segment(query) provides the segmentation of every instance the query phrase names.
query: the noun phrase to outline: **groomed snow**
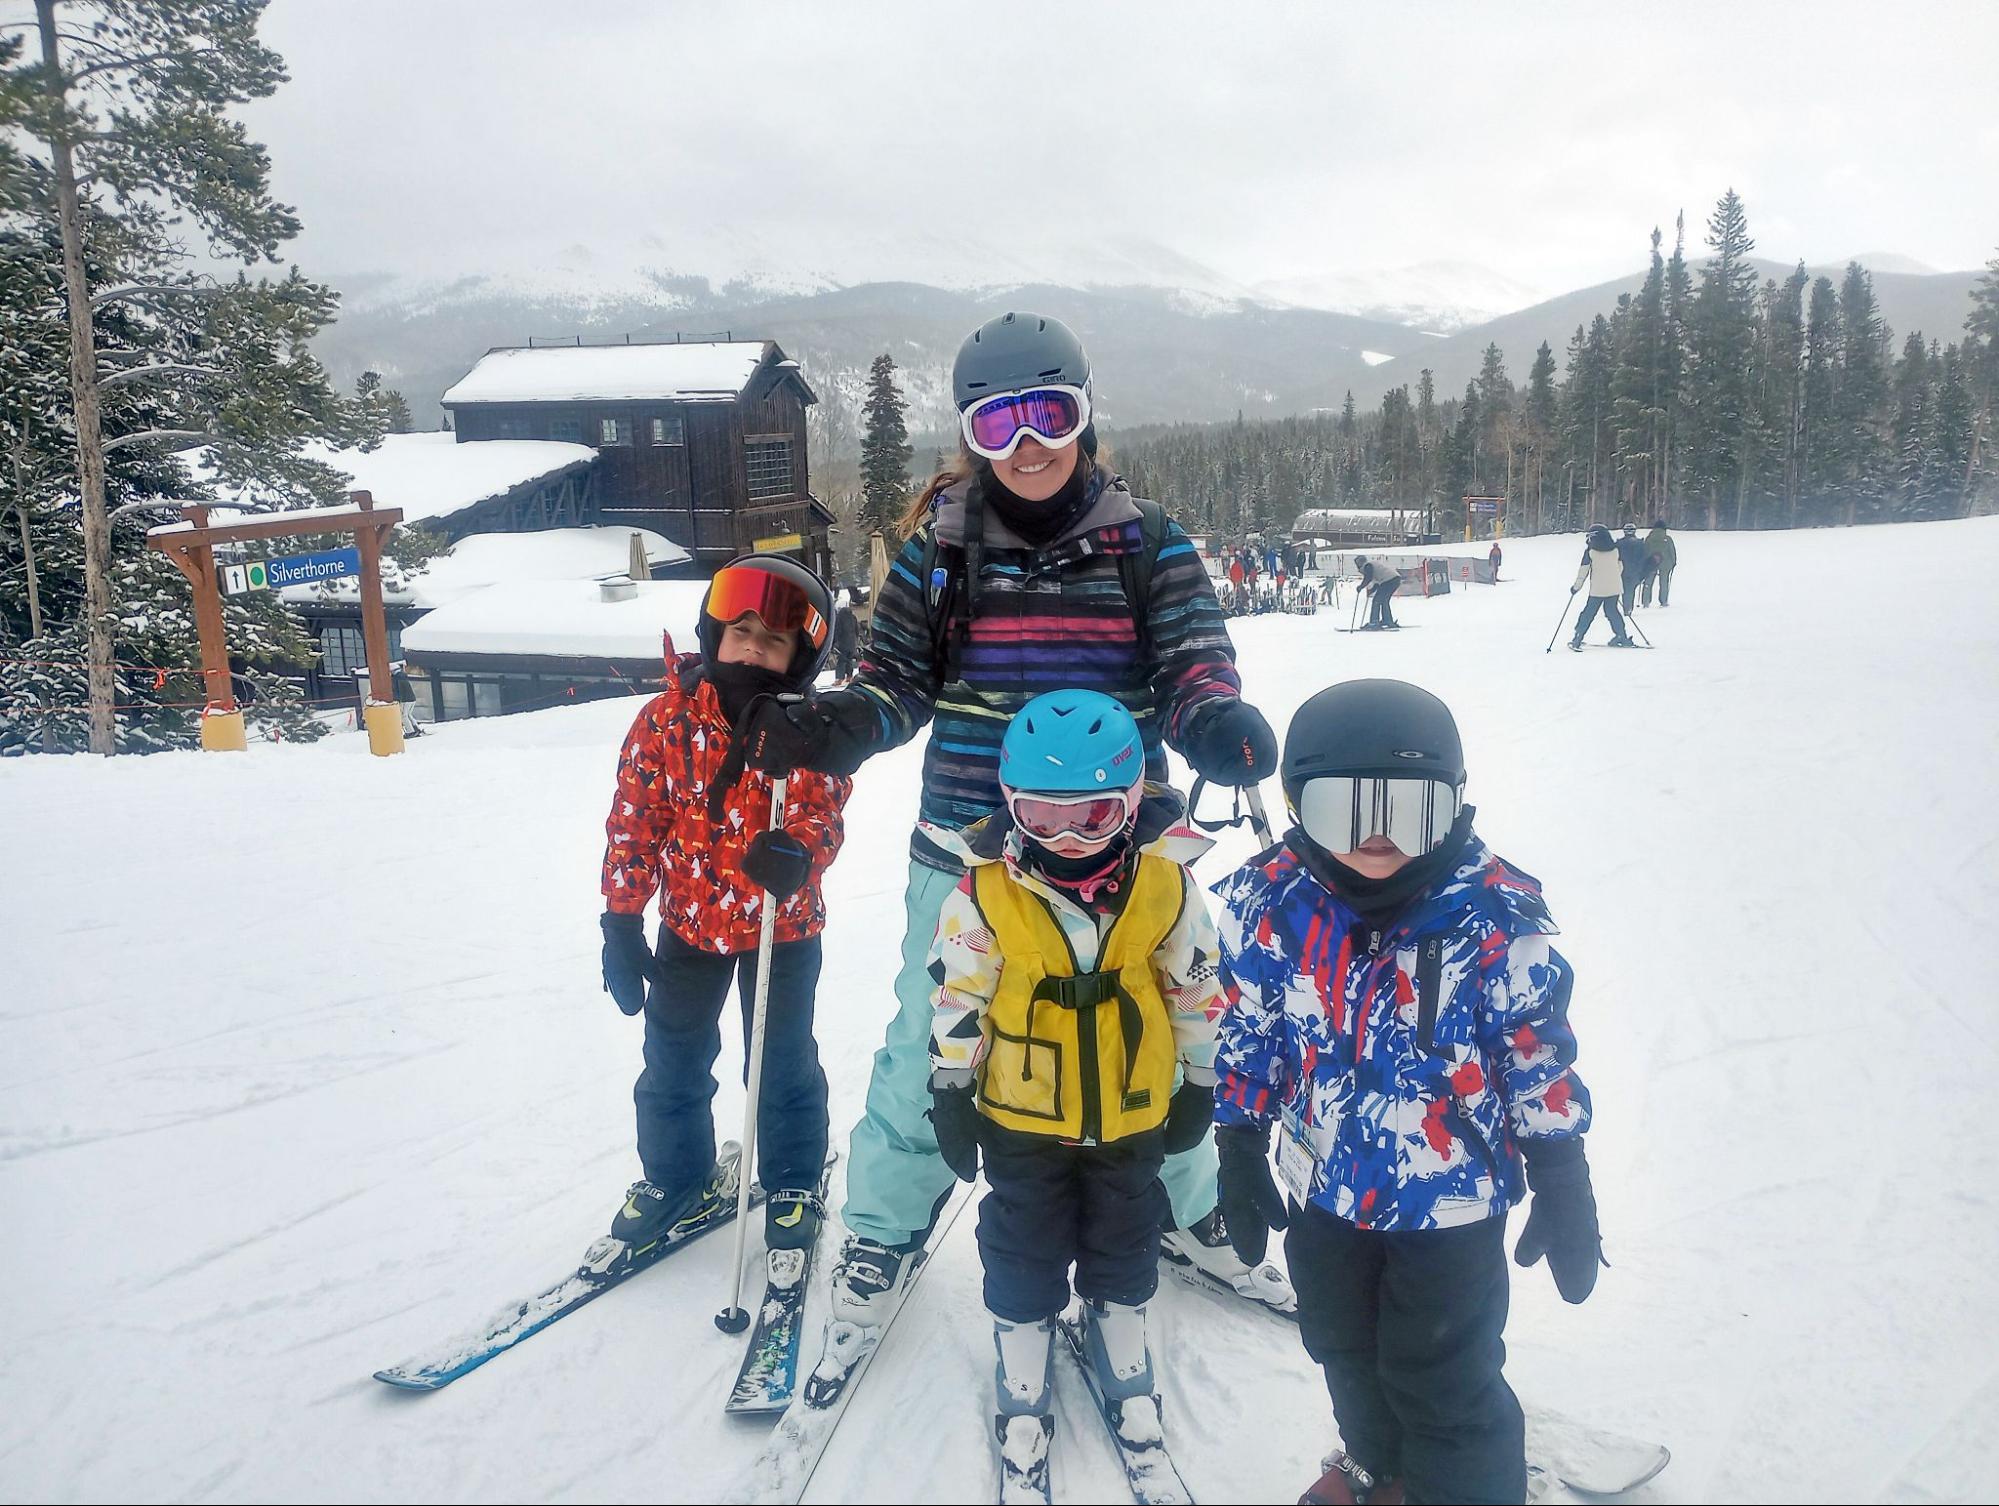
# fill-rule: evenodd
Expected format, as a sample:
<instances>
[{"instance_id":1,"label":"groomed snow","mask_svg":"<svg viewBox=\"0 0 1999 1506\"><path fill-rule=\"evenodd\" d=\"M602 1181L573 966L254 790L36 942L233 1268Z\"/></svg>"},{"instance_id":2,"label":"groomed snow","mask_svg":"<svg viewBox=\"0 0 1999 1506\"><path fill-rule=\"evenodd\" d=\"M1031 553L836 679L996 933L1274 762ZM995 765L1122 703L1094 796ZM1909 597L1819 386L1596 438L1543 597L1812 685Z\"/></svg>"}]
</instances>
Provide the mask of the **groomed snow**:
<instances>
[{"instance_id":1,"label":"groomed snow","mask_svg":"<svg viewBox=\"0 0 1999 1506\"><path fill-rule=\"evenodd\" d=\"M676 644L690 651L695 647L693 632L706 581L624 582L633 592L628 599L606 600L596 580L536 579L489 585L439 607L402 631L405 650L418 660L427 653L472 653L630 659L658 658L662 651L662 631L670 632Z\"/></svg>"},{"instance_id":2,"label":"groomed snow","mask_svg":"<svg viewBox=\"0 0 1999 1506\"><path fill-rule=\"evenodd\" d=\"M0 761L0 842L15 876L0 922L0 1498L329 1501L727 1500L766 1433L720 1411L741 1350L710 1323L727 1296L728 1236L710 1239L435 1396L395 1395L368 1376L565 1273L636 1177L630 1099L641 1033L600 991L597 870L616 754L639 698L433 727L399 759L372 760L356 735L241 754ZM1341 636L1345 612L1236 622L1246 688L1278 725L1320 684L1373 673L1414 678L1447 698L1463 725L1482 832L1545 884L1579 980L1573 1010L1598 1119L1589 1141L1610 1266L1587 1306L1564 1307L1543 1269L1515 1272L1507 1374L1527 1401L1669 1443L1676 1457L1643 1501L1976 1500L1997 1479L1999 1142L1992 1133L1999 808L1989 788L1999 741L1999 518L1920 527L1718 537L1682 532L1674 606L1639 616L1657 651L1544 652L1581 548L1578 539L1507 540L1503 583L1395 605L1413 632ZM960 1220L861 1390L808 1500L992 1500L991 1351L970 1215ZM1200 1500L1295 1500L1333 1439L1326 1395L1290 1326L1167 1282L1153 1306L1166 1428ZM843 1146L888 1014L920 752L911 745L862 770L834 870L817 1025ZM1121 1501L1124 1483L1076 1377L1058 1364L1057 1499ZM738 1132L737 1045L725 1043L719 1126ZM1199 871L1216 879L1251 849L1235 832Z\"/></svg>"},{"instance_id":3,"label":"groomed snow","mask_svg":"<svg viewBox=\"0 0 1999 1506\"><path fill-rule=\"evenodd\" d=\"M728 399L739 394L763 358L767 346L760 340L568 347L562 346L495 350L482 357L468 373L442 395L443 405L477 402Z\"/></svg>"}]
</instances>

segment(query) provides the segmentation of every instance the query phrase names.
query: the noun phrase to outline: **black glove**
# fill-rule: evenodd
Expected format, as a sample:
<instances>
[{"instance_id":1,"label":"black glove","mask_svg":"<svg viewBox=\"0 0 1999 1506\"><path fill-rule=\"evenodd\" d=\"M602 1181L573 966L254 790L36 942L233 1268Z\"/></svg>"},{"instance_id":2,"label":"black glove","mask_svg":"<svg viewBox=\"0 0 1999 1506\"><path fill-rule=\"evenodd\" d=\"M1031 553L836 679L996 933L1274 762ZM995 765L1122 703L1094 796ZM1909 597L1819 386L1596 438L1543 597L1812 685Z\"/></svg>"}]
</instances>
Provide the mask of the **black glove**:
<instances>
[{"instance_id":1,"label":"black glove","mask_svg":"<svg viewBox=\"0 0 1999 1506\"><path fill-rule=\"evenodd\" d=\"M979 1163L979 1139L981 1119L975 1104L975 1088L968 1082L961 1086L942 1086L933 1081L931 1089L932 1106L929 1112L940 1152L945 1162L957 1178L969 1183L976 1180Z\"/></svg>"},{"instance_id":2,"label":"black glove","mask_svg":"<svg viewBox=\"0 0 1999 1506\"><path fill-rule=\"evenodd\" d=\"M1523 1267L1532 1266L1545 1255L1561 1297L1572 1305L1582 1303L1592 1292L1602 1258L1597 1214L1583 1143L1579 1137L1522 1143L1532 1195L1527 1222L1516 1247L1514 1260Z\"/></svg>"},{"instance_id":3,"label":"black glove","mask_svg":"<svg viewBox=\"0 0 1999 1506\"><path fill-rule=\"evenodd\" d=\"M1199 1085L1184 1081L1172 1096L1164 1126L1164 1147L1167 1154L1177 1154L1193 1149L1206 1137L1213 1123L1214 1089L1212 1084Z\"/></svg>"},{"instance_id":4,"label":"black glove","mask_svg":"<svg viewBox=\"0 0 1999 1506\"><path fill-rule=\"evenodd\" d=\"M1276 737L1260 712L1242 700L1233 698L1197 721L1184 752L1197 773L1215 785L1234 786L1253 785L1277 771L1278 746Z\"/></svg>"},{"instance_id":5,"label":"black glove","mask_svg":"<svg viewBox=\"0 0 1999 1506\"><path fill-rule=\"evenodd\" d=\"M657 982L654 956L647 940L643 915L606 912L600 919L603 934L602 971L604 989L611 994L623 1013L629 1016L639 1014L645 1006L648 982Z\"/></svg>"},{"instance_id":6,"label":"black glove","mask_svg":"<svg viewBox=\"0 0 1999 1506\"><path fill-rule=\"evenodd\" d=\"M709 795L710 818L722 821L728 794L747 768L778 776L800 769L838 776L851 776L875 749L874 734L880 725L869 700L857 692L834 691L821 696L757 696L745 709Z\"/></svg>"},{"instance_id":7,"label":"black glove","mask_svg":"<svg viewBox=\"0 0 1999 1506\"><path fill-rule=\"evenodd\" d=\"M1215 1135L1219 1159L1219 1201L1229 1238L1237 1256L1251 1266L1263 1261L1271 1230L1288 1228L1289 1218L1286 1204L1272 1177L1268 1156L1268 1125L1229 1125L1216 1128Z\"/></svg>"},{"instance_id":8,"label":"black glove","mask_svg":"<svg viewBox=\"0 0 1999 1506\"><path fill-rule=\"evenodd\" d=\"M788 832L781 830L767 830L755 836L749 844L741 866L744 874L779 901L788 898L804 886L811 874L811 859L803 844Z\"/></svg>"}]
</instances>

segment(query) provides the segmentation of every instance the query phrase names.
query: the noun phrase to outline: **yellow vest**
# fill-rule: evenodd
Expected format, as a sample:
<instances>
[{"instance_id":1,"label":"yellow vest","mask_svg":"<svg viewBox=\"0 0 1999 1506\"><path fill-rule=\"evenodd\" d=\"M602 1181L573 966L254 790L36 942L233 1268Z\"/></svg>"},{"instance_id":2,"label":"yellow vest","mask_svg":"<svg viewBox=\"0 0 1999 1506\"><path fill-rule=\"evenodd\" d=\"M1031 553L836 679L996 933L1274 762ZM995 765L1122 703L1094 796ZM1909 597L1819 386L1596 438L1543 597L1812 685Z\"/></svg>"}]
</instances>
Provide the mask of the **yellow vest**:
<instances>
[{"instance_id":1,"label":"yellow vest","mask_svg":"<svg viewBox=\"0 0 1999 1506\"><path fill-rule=\"evenodd\" d=\"M1181 868L1165 858L1141 853L1124 908L1101 945L1096 972L1080 973L1068 941L1043 898L1012 879L1001 862L974 869L974 894L1003 962L999 987L983 1021L988 1047L980 1072L978 1106L989 1119L1012 1130L1062 1139L1108 1143L1158 1127L1166 1117L1177 1065L1171 1017L1153 970L1152 957L1178 920L1185 895Z\"/></svg>"}]
</instances>

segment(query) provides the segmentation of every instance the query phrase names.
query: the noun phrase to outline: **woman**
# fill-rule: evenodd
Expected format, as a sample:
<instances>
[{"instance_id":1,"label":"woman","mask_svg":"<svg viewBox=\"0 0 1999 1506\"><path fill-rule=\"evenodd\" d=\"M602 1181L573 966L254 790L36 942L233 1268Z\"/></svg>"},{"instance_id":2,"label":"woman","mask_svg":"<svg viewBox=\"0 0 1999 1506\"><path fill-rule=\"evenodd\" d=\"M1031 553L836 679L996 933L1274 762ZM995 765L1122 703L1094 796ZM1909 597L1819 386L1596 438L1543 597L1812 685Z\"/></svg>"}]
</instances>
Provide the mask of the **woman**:
<instances>
[{"instance_id":1,"label":"woman","mask_svg":"<svg viewBox=\"0 0 1999 1506\"><path fill-rule=\"evenodd\" d=\"M1204 566L1183 531L1096 462L1089 361L1075 333L1053 318L1012 312L988 322L963 342L952 373L965 450L927 485L902 519L906 541L885 580L853 684L791 703L767 701L745 720L746 755L766 769L852 773L868 756L907 741L935 717L925 757L919 825L912 838L897 1013L875 1058L865 1117L853 1132L844 1219L851 1233L834 1277L834 1318L870 1328L887 1315L911 1254L921 1248L955 1177L938 1152L931 1121L929 1034L936 986L927 966L939 916L963 869L923 828L962 829L1003 808L997 757L1007 721L1035 695L1061 688L1098 689L1125 704L1141 727L1147 778L1166 782L1165 741L1214 784L1245 785L1273 773L1277 743L1264 717L1242 700L1230 642ZM1217 1214L1213 1141L1169 1159L1162 1175L1175 1220L1161 1251L1254 1299L1291 1311L1296 1299L1274 1266L1247 1267L1231 1253Z\"/></svg>"}]
</instances>

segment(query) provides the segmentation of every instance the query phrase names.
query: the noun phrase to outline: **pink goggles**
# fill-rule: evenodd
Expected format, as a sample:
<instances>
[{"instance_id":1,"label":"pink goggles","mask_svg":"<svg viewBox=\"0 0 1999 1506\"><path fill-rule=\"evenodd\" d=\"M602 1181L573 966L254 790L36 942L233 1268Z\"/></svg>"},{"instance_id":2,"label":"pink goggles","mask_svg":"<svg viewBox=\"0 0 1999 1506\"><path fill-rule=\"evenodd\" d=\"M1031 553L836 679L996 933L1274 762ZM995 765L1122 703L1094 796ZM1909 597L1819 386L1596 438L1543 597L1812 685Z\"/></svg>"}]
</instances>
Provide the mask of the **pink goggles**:
<instances>
[{"instance_id":1,"label":"pink goggles","mask_svg":"<svg viewBox=\"0 0 1999 1506\"><path fill-rule=\"evenodd\" d=\"M1029 433L1050 448L1063 448L1076 440L1091 419L1091 405L1087 388L1063 385L1034 388L992 395L975 401L961 413L961 428L966 445L975 453L991 461L1009 458Z\"/></svg>"},{"instance_id":2,"label":"pink goggles","mask_svg":"<svg viewBox=\"0 0 1999 1506\"><path fill-rule=\"evenodd\" d=\"M1131 822L1140 802L1140 790L1136 787L1124 792L1062 796L1007 792L1008 808L1016 826L1028 837L1039 842L1050 842L1066 837L1091 846L1104 846Z\"/></svg>"}]
</instances>

